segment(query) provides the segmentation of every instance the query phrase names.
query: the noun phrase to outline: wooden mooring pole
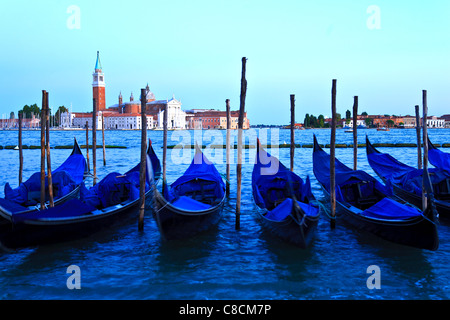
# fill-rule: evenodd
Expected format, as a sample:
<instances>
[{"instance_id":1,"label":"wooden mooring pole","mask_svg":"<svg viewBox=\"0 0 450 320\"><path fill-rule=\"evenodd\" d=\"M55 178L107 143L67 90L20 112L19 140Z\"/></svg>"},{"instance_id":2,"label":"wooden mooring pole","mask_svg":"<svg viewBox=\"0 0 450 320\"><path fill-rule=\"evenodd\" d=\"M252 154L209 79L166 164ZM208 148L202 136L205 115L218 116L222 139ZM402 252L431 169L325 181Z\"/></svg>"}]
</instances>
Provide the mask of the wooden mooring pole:
<instances>
[{"instance_id":1,"label":"wooden mooring pole","mask_svg":"<svg viewBox=\"0 0 450 320\"><path fill-rule=\"evenodd\" d=\"M335 177L335 147L336 125L336 79L333 79L332 84L332 125L331 130L330 153L330 194L331 216L330 225L333 230L335 227L336 205Z\"/></svg>"},{"instance_id":2,"label":"wooden mooring pole","mask_svg":"<svg viewBox=\"0 0 450 320\"><path fill-rule=\"evenodd\" d=\"M243 124L245 109L245 102L247 86L246 75L246 60L247 60L244 56L242 59L241 90L240 99L240 106L238 122L238 144L237 167L237 187L236 210L236 216L235 229L238 230L240 229L240 217L241 195L241 190L242 180L241 182L242 174L242 154Z\"/></svg>"},{"instance_id":3,"label":"wooden mooring pole","mask_svg":"<svg viewBox=\"0 0 450 320\"><path fill-rule=\"evenodd\" d=\"M427 115L428 111L427 104L427 91L423 89L423 172L422 195L422 201L423 209L424 213L427 208L427 198L424 194L429 192L425 189L426 182L425 181L429 178L428 175L428 148L427 125Z\"/></svg>"},{"instance_id":4,"label":"wooden mooring pole","mask_svg":"<svg viewBox=\"0 0 450 320\"><path fill-rule=\"evenodd\" d=\"M19 186L22 182L23 178L23 154L22 135L22 126L23 112L19 110L18 115L19 126L18 131L18 136L19 156Z\"/></svg>"},{"instance_id":5,"label":"wooden mooring pole","mask_svg":"<svg viewBox=\"0 0 450 320\"><path fill-rule=\"evenodd\" d=\"M290 141L291 139L290 146L290 169L293 173L294 169L294 165L295 145L295 130L294 132L295 126L295 95L291 93L290 98L290 110L291 114L290 133Z\"/></svg>"},{"instance_id":6,"label":"wooden mooring pole","mask_svg":"<svg viewBox=\"0 0 450 320\"><path fill-rule=\"evenodd\" d=\"M40 197L40 208L42 211L45 207L45 125L45 113L46 107L45 109L46 97L46 91L42 89L42 100L41 117L40 121L41 131L41 165L40 176L41 180Z\"/></svg>"},{"instance_id":7,"label":"wooden mooring pole","mask_svg":"<svg viewBox=\"0 0 450 320\"><path fill-rule=\"evenodd\" d=\"M226 115L227 119L226 144L226 180L227 178L226 185L226 196L229 197L230 193L230 139L231 119L230 100L226 98Z\"/></svg>"},{"instance_id":8,"label":"wooden mooring pole","mask_svg":"<svg viewBox=\"0 0 450 320\"><path fill-rule=\"evenodd\" d=\"M144 229L145 200L146 169L147 153L147 146L147 133L146 110L146 103L147 105L146 96L146 89L141 89L141 150L140 173L140 192L139 213L138 230L141 231Z\"/></svg>"},{"instance_id":9,"label":"wooden mooring pole","mask_svg":"<svg viewBox=\"0 0 450 320\"><path fill-rule=\"evenodd\" d=\"M102 137L103 155L103 165L106 166L106 159L105 142L105 131L104 118L103 111L101 116L102 126Z\"/></svg>"},{"instance_id":10,"label":"wooden mooring pole","mask_svg":"<svg viewBox=\"0 0 450 320\"><path fill-rule=\"evenodd\" d=\"M87 166L88 171L90 174L90 169L89 152L89 134L88 121L86 121L86 150Z\"/></svg>"},{"instance_id":11,"label":"wooden mooring pole","mask_svg":"<svg viewBox=\"0 0 450 320\"><path fill-rule=\"evenodd\" d=\"M52 180L51 164L50 147L50 113L48 96L48 92L46 92L46 98L45 96L46 102L45 106L46 108L45 114L46 119L45 124L46 122L45 128L46 126L46 145L47 165L47 175L48 183L49 201L49 205L50 207L54 207L53 187Z\"/></svg>"},{"instance_id":12,"label":"wooden mooring pole","mask_svg":"<svg viewBox=\"0 0 450 320\"><path fill-rule=\"evenodd\" d=\"M95 187L97 178L96 171L96 143L97 115L97 105L96 100L97 99L93 98L93 109L92 128L92 136L93 146L92 150L93 154L93 184Z\"/></svg>"},{"instance_id":13,"label":"wooden mooring pole","mask_svg":"<svg viewBox=\"0 0 450 320\"><path fill-rule=\"evenodd\" d=\"M162 191L164 195L164 190L166 186L166 173L167 167L166 169L167 153L167 143L168 123L168 106L169 105L165 104L163 119L163 178Z\"/></svg>"},{"instance_id":14,"label":"wooden mooring pole","mask_svg":"<svg viewBox=\"0 0 450 320\"><path fill-rule=\"evenodd\" d=\"M357 170L357 152L358 148L357 131L357 125L358 105L358 96L354 96L353 113L353 152L354 160L353 158L354 166L353 164L354 170Z\"/></svg>"},{"instance_id":15,"label":"wooden mooring pole","mask_svg":"<svg viewBox=\"0 0 450 320\"><path fill-rule=\"evenodd\" d=\"M416 105L415 107L416 123L416 130L417 142L418 162L418 169L422 169L422 158L421 149L422 151L421 142L421 125L420 116L419 105Z\"/></svg>"}]
</instances>

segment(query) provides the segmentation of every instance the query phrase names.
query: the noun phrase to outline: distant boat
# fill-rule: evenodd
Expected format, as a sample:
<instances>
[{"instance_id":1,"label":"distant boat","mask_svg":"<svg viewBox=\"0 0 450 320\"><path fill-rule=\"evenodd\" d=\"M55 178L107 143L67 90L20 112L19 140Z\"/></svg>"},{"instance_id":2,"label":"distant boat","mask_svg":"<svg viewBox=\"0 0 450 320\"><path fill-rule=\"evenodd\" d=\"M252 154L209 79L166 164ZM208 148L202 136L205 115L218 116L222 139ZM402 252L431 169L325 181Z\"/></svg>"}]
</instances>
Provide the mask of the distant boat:
<instances>
[{"instance_id":1,"label":"distant boat","mask_svg":"<svg viewBox=\"0 0 450 320\"><path fill-rule=\"evenodd\" d=\"M353 131L353 129L348 129L346 130L345 131L345 132L350 133L354 132Z\"/></svg>"},{"instance_id":2,"label":"distant boat","mask_svg":"<svg viewBox=\"0 0 450 320\"><path fill-rule=\"evenodd\" d=\"M379 128L377 128L377 131L389 131L389 128L383 127Z\"/></svg>"}]
</instances>

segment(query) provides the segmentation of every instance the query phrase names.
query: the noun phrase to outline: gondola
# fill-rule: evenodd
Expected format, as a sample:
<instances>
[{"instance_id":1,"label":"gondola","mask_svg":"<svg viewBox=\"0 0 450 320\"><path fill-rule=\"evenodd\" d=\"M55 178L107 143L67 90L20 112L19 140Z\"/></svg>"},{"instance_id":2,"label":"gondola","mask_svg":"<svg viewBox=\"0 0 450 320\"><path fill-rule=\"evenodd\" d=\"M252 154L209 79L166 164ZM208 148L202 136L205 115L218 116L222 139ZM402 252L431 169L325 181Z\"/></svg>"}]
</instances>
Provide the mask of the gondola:
<instances>
[{"instance_id":1,"label":"gondola","mask_svg":"<svg viewBox=\"0 0 450 320\"><path fill-rule=\"evenodd\" d=\"M366 136L366 151L369 164L377 175L386 183L392 184L394 193L400 197L418 207L422 207L422 179L423 169L418 169L403 163L394 158L388 154L379 152L370 142ZM449 192L450 182L450 172L438 167L434 168L429 168L428 171L433 189L434 203L440 218L450 219L450 196ZM429 151L432 161L436 163L440 151L436 149L431 144L432 152ZM444 158L440 158L443 165L446 162L442 162Z\"/></svg>"},{"instance_id":2,"label":"gondola","mask_svg":"<svg viewBox=\"0 0 450 320\"><path fill-rule=\"evenodd\" d=\"M157 224L162 238L167 241L177 239L183 239L191 237L208 230L219 223L221 218L225 199L225 185L222 177L214 165L207 159L198 146L196 146L196 152L192 161L185 173L169 186L165 182L161 191L154 187L154 208L152 212Z\"/></svg>"},{"instance_id":3,"label":"gondola","mask_svg":"<svg viewBox=\"0 0 450 320\"><path fill-rule=\"evenodd\" d=\"M286 168L276 157L272 156L263 149L258 138L257 147L256 159L252 174L252 188L253 198L257 208L258 219L264 227L281 239L302 248L307 248L313 240L315 231L319 220L320 214L318 203L312 193L309 176L308 175L305 182L297 175Z\"/></svg>"},{"instance_id":4,"label":"gondola","mask_svg":"<svg viewBox=\"0 0 450 320\"><path fill-rule=\"evenodd\" d=\"M337 218L341 218L358 229L364 230L388 241L423 249L437 250L439 244L434 207L430 205L425 213L394 195L389 185L384 185L364 171L360 170L352 170L337 159L335 159L335 172L336 212ZM321 185L325 196L329 199L330 187L330 157L319 145L314 135L313 168L314 174Z\"/></svg>"},{"instance_id":5,"label":"gondola","mask_svg":"<svg viewBox=\"0 0 450 320\"><path fill-rule=\"evenodd\" d=\"M23 213L12 213L11 227L8 231L0 233L0 240L3 245L9 248L13 248L61 242L76 239L90 235L126 217L130 217L132 213L137 213L140 199L140 162L135 167L124 174L116 172L110 173L94 186L89 189L82 182L79 198L72 199L58 206L39 211ZM150 143L147 151L146 204L151 206L151 183L153 179L158 180L161 171L159 161Z\"/></svg>"},{"instance_id":6,"label":"gondola","mask_svg":"<svg viewBox=\"0 0 450 320\"><path fill-rule=\"evenodd\" d=\"M433 145L429 138L428 139L428 158L430 163L435 167L445 171L450 174L450 154L442 151L437 148L437 147ZM450 179L447 179L446 184L447 188L446 189L447 193L450 193Z\"/></svg>"},{"instance_id":7,"label":"gondola","mask_svg":"<svg viewBox=\"0 0 450 320\"><path fill-rule=\"evenodd\" d=\"M80 186L84 180L84 178L87 173L87 163L75 138L73 149L69 157L56 169L52 171L52 180L54 200L54 205L58 206L71 199L78 197ZM26 181L13 190L7 182L5 186L5 198L0 198L0 217L3 226L12 220L12 214L38 212L40 211L41 183L41 172L36 172ZM45 208L49 205L48 181L46 176L45 187L46 185L46 199Z\"/></svg>"}]
</instances>

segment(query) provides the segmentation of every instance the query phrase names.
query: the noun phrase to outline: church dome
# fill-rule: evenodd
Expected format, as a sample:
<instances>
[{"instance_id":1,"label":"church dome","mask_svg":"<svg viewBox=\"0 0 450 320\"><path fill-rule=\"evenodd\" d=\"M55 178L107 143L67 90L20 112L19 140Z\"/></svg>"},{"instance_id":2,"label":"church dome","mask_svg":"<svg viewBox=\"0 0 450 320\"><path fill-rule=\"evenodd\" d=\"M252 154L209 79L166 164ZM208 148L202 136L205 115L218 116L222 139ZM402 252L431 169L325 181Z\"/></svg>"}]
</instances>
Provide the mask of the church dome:
<instances>
[{"instance_id":1,"label":"church dome","mask_svg":"<svg viewBox=\"0 0 450 320\"><path fill-rule=\"evenodd\" d=\"M146 97L147 101L154 100L155 100L155 95L150 91L148 91L146 95Z\"/></svg>"},{"instance_id":2,"label":"church dome","mask_svg":"<svg viewBox=\"0 0 450 320\"><path fill-rule=\"evenodd\" d=\"M147 82L146 91L146 100L148 101L152 101L156 100L155 97L155 96L150 90L148 83Z\"/></svg>"}]
</instances>

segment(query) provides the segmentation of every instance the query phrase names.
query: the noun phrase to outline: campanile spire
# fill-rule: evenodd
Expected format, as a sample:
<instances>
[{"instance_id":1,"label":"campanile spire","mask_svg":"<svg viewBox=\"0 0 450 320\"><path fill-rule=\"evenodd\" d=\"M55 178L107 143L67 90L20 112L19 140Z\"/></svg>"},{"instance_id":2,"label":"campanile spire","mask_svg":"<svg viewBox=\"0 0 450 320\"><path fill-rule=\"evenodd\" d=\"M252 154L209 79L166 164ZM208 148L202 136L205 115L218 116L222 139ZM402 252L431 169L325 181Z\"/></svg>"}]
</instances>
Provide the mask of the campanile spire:
<instances>
[{"instance_id":1,"label":"campanile spire","mask_svg":"<svg viewBox=\"0 0 450 320\"><path fill-rule=\"evenodd\" d=\"M97 51L97 58L95 68L93 75L93 98L96 99L97 111L101 111L106 109L105 92L105 88L104 73L103 73L101 64L100 60L99 51Z\"/></svg>"}]
</instances>

